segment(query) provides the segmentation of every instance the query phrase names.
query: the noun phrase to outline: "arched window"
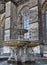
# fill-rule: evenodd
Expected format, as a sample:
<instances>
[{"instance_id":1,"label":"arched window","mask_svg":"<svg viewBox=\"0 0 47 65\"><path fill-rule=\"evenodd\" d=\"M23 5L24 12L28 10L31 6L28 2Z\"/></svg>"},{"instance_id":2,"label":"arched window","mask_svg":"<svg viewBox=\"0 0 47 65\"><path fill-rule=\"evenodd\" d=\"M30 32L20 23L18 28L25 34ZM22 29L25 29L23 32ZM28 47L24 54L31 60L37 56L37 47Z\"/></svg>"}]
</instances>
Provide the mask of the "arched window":
<instances>
[{"instance_id":1,"label":"arched window","mask_svg":"<svg viewBox=\"0 0 47 65\"><path fill-rule=\"evenodd\" d=\"M28 16L27 18L23 20L24 24L24 28L28 30L28 32L24 34L24 38L29 40L29 35L30 27L29 23L30 21L30 17Z\"/></svg>"},{"instance_id":2,"label":"arched window","mask_svg":"<svg viewBox=\"0 0 47 65\"><path fill-rule=\"evenodd\" d=\"M29 16L30 12L29 8L25 6L20 12L19 17L19 23L21 23L21 28L29 30L28 31L28 32L24 34L24 39L30 40L29 39L29 34L30 28L29 24L30 20L30 14Z\"/></svg>"}]
</instances>

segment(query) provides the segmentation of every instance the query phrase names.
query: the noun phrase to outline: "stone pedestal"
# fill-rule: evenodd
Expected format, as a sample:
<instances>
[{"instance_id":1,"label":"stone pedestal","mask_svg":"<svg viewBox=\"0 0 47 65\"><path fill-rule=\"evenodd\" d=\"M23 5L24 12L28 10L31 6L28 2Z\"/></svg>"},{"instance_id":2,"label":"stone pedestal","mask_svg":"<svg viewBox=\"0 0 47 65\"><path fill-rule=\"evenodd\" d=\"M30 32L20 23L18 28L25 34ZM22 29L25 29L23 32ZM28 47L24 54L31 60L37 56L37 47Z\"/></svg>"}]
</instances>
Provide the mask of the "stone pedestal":
<instances>
[{"instance_id":1,"label":"stone pedestal","mask_svg":"<svg viewBox=\"0 0 47 65\"><path fill-rule=\"evenodd\" d=\"M17 58L17 48L11 48L11 55L8 60L8 61L13 62L14 61L15 63L18 59Z\"/></svg>"}]
</instances>

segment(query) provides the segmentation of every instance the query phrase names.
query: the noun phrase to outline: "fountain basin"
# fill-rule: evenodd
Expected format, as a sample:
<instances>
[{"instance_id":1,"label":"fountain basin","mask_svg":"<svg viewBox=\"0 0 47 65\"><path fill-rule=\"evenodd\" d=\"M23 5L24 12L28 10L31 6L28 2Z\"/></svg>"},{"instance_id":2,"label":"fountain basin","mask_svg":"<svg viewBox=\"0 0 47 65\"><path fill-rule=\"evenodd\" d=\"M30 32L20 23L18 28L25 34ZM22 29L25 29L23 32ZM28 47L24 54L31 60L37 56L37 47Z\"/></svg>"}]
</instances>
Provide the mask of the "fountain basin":
<instances>
[{"instance_id":1,"label":"fountain basin","mask_svg":"<svg viewBox=\"0 0 47 65\"><path fill-rule=\"evenodd\" d=\"M4 41L4 43L2 43L6 46L13 47L19 46L23 46L29 43L30 43L30 41L20 40L12 40L8 41Z\"/></svg>"}]
</instances>

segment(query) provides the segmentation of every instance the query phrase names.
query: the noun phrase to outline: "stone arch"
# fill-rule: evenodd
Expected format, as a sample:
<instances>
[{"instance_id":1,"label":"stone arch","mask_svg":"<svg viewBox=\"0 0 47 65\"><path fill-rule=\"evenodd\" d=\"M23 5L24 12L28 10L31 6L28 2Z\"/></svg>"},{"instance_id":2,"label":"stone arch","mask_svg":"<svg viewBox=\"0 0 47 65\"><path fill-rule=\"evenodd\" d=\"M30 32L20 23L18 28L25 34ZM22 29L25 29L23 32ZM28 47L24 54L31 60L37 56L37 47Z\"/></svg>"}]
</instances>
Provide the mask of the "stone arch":
<instances>
[{"instance_id":1,"label":"stone arch","mask_svg":"<svg viewBox=\"0 0 47 65\"><path fill-rule=\"evenodd\" d=\"M42 14L44 14L46 9L47 4L47 0L45 0L45 1L42 6Z\"/></svg>"},{"instance_id":2,"label":"stone arch","mask_svg":"<svg viewBox=\"0 0 47 65\"><path fill-rule=\"evenodd\" d=\"M43 28L43 34L44 36L43 41L44 45L47 41L46 40L46 35L47 37L45 30L46 32L46 21L45 17L46 19L45 14L47 6L47 0L45 0L43 4L42 3L41 13L42 11L42 16Z\"/></svg>"},{"instance_id":3,"label":"stone arch","mask_svg":"<svg viewBox=\"0 0 47 65\"><path fill-rule=\"evenodd\" d=\"M4 24L5 26L5 14L4 14L1 20L0 24L1 28Z\"/></svg>"},{"instance_id":4,"label":"stone arch","mask_svg":"<svg viewBox=\"0 0 47 65\"><path fill-rule=\"evenodd\" d=\"M21 11L26 7L30 8L29 7L28 5L25 5L20 9L18 14L20 14Z\"/></svg>"}]
</instances>

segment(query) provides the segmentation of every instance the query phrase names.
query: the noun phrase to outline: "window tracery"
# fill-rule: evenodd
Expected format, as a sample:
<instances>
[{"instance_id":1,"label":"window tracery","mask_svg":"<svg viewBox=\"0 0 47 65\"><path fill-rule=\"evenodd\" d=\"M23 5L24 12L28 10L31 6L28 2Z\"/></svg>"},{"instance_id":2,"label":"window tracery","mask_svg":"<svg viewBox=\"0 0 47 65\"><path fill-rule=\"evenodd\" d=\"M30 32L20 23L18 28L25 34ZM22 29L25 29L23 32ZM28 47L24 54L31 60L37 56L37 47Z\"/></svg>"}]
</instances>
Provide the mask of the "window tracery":
<instances>
[{"instance_id":1,"label":"window tracery","mask_svg":"<svg viewBox=\"0 0 47 65\"><path fill-rule=\"evenodd\" d=\"M24 34L24 39L29 39L29 33L30 25L29 27L30 18L29 13L30 15L30 11L28 7L24 7L21 11L19 15L19 21L20 25L23 29L27 29L28 31L28 32Z\"/></svg>"}]
</instances>

